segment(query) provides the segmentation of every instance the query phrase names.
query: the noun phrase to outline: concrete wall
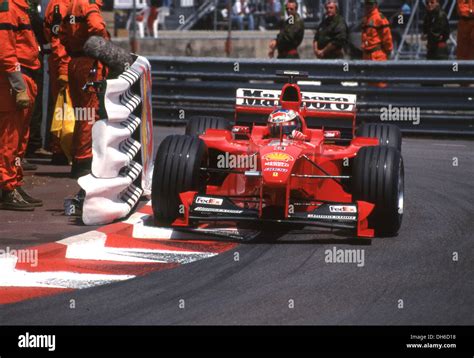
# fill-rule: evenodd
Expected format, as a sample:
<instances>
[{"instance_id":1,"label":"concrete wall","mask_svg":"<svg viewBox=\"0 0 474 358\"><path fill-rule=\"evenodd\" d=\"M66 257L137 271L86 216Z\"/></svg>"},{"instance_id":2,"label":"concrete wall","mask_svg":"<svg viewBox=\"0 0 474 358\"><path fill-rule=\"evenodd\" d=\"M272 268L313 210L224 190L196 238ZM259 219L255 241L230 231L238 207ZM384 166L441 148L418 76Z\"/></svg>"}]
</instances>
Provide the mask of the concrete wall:
<instances>
[{"instance_id":1,"label":"concrete wall","mask_svg":"<svg viewBox=\"0 0 474 358\"><path fill-rule=\"evenodd\" d=\"M225 50L225 44L227 36L227 31L196 31L188 32L166 31L160 31L158 39L148 38L138 40L138 54L146 56L157 55L166 56L221 57L226 57ZM277 31L232 31L232 50L231 57L240 58L267 58L269 42L276 37ZM311 59L315 58L312 49L312 42L314 34L313 30L306 30L305 34L305 38L299 49L301 58ZM123 48L130 49L128 38L114 38L113 41Z\"/></svg>"}]
</instances>

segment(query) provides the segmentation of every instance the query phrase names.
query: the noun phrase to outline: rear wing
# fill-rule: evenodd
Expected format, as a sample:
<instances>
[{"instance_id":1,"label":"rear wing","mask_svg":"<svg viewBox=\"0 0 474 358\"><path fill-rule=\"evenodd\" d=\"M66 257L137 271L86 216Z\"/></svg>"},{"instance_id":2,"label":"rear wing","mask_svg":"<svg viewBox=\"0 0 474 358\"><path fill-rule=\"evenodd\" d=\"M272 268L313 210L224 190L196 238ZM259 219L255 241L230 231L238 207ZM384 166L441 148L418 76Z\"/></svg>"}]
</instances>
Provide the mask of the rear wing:
<instances>
[{"instance_id":1,"label":"rear wing","mask_svg":"<svg viewBox=\"0 0 474 358\"><path fill-rule=\"evenodd\" d=\"M313 115L313 111L316 116L318 111L323 117L329 114L333 114L330 116L339 116L346 117L347 114L352 114L356 112L356 107L357 95L351 94L322 93L318 92L309 92L301 91L302 100L301 105L301 110L306 109L307 114ZM256 89L240 88L236 90L236 111L251 112L257 108L266 108L270 112L275 107L280 105L281 90Z\"/></svg>"},{"instance_id":2,"label":"rear wing","mask_svg":"<svg viewBox=\"0 0 474 358\"><path fill-rule=\"evenodd\" d=\"M320 92L309 92L301 91L301 99L300 110L309 126L317 126L338 128L342 126L353 129L355 124L357 95L353 94L324 93ZM266 120L265 116L271 113L274 109L280 105L281 90L239 88L236 92L236 105L235 118L236 122L245 122L262 123ZM346 124L334 121L332 120L343 119ZM350 124L345 120L349 120L353 123Z\"/></svg>"}]
</instances>

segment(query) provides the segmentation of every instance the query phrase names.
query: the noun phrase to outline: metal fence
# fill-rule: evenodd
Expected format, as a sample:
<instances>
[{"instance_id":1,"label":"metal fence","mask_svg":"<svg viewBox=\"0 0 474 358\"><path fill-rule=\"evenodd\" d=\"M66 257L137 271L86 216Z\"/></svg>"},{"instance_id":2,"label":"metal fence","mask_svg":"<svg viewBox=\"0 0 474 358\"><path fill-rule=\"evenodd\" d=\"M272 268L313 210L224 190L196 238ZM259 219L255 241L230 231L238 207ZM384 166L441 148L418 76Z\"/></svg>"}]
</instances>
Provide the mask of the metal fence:
<instances>
[{"instance_id":1,"label":"metal fence","mask_svg":"<svg viewBox=\"0 0 474 358\"><path fill-rule=\"evenodd\" d=\"M381 111L396 108L415 108L420 110L419 122L406 120L396 120L392 123L399 125L404 132L474 136L474 88L468 85L474 83L474 61L397 61L377 62L359 61L271 60L173 57L151 57L153 84L153 104L155 121L159 123L184 123L191 115L221 115L233 118L236 89L240 87L270 89L281 89L283 80L275 75L276 70L295 70L309 72L309 78L300 85L303 91L342 93L353 93L358 95L357 105L359 122L375 122L381 120ZM372 84L382 81L388 85L384 88L379 88Z\"/></svg>"}]
</instances>

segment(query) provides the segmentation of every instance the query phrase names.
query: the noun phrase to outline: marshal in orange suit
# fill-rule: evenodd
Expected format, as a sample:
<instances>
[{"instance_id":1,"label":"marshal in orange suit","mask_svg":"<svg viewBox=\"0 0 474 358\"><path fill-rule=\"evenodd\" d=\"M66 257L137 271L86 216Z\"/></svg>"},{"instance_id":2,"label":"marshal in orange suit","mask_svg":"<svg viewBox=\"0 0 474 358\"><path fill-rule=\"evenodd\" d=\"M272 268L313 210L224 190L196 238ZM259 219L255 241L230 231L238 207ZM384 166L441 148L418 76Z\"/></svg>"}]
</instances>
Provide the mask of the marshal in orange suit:
<instances>
[{"instance_id":1,"label":"marshal in orange suit","mask_svg":"<svg viewBox=\"0 0 474 358\"><path fill-rule=\"evenodd\" d=\"M363 60L381 61L387 61L393 49L393 45L390 24L386 17L379 11L378 5L376 0L365 0L365 15L362 22L362 40ZM379 83L375 86L384 87L387 85L383 83Z\"/></svg>"},{"instance_id":2,"label":"marshal in orange suit","mask_svg":"<svg viewBox=\"0 0 474 358\"><path fill-rule=\"evenodd\" d=\"M92 129L93 121L99 119L98 115L99 101L95 87L85 86L87 82L103 80L106 76L106 68L98 61L84 54L83 47L88 38L92 36L99 36L110 39L101 12L102 0L71 0L68 6L67 12L59 31L59 38L71 59L68 66L69 87L73 106L83 113L89 114L95 111L95 118L76 118L74 131L72 176L76 178L90 173L92 158Z\"/></svg>"},{"instance_id":3,"label":"marshal in orange suit","mask_svg":"<svg viewBox=\"0 0 474 358\"><path fill-rule=\"evenodd\" d=\"M457 5L458 13L460 18L458 23L457 48L457 58L461 60L474 60L474 0L457 0Z\"/></svg>"},{"instance_id":4,"label":"marshal in orange suit","mask_svg":"<svg viewBox=\"0 0 474 358\"><path fill-rule=\"evenodd\" d=\"M40 63L38 59L39 49L28 15L28 5L26 0L0 0L0 103L0 186L1 192L0 209L26 211L42 205L42 201L34 198L27 194L22 187L23 183L23 174L20 163L25 153L29 135L29 124L37 91L36 85L33 79L36 70L40 69Z\"/></svg>"}]
</instances>

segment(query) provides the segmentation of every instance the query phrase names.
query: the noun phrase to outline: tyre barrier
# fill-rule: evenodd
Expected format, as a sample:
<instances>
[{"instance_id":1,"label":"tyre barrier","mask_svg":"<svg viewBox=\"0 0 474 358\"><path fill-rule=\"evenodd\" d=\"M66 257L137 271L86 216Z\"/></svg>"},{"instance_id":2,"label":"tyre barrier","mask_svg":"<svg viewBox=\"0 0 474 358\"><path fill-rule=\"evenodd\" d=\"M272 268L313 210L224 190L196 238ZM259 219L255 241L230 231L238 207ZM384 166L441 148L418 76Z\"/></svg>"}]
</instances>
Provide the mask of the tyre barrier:
<instances>
[{"instance_id":1,"label":"tyre barrier","mask_svg":"<svg viewBox=\"0 0 474 358\"><path fill-rule=\"evenodd\" d=\"M78 183L85 192L85 197L82 209L82 219L85 225L102 225L127 216L136 205L141 197L150 195L153 166L153 131L151 93L151 65L145 57L138 56L130 67L116 78L100 82L95 85L99 88L100 107L99 112L101 120L94 123L92 130L92 143L93 157L91 174L78 178Z\"/></svg>"}]
</instances>

